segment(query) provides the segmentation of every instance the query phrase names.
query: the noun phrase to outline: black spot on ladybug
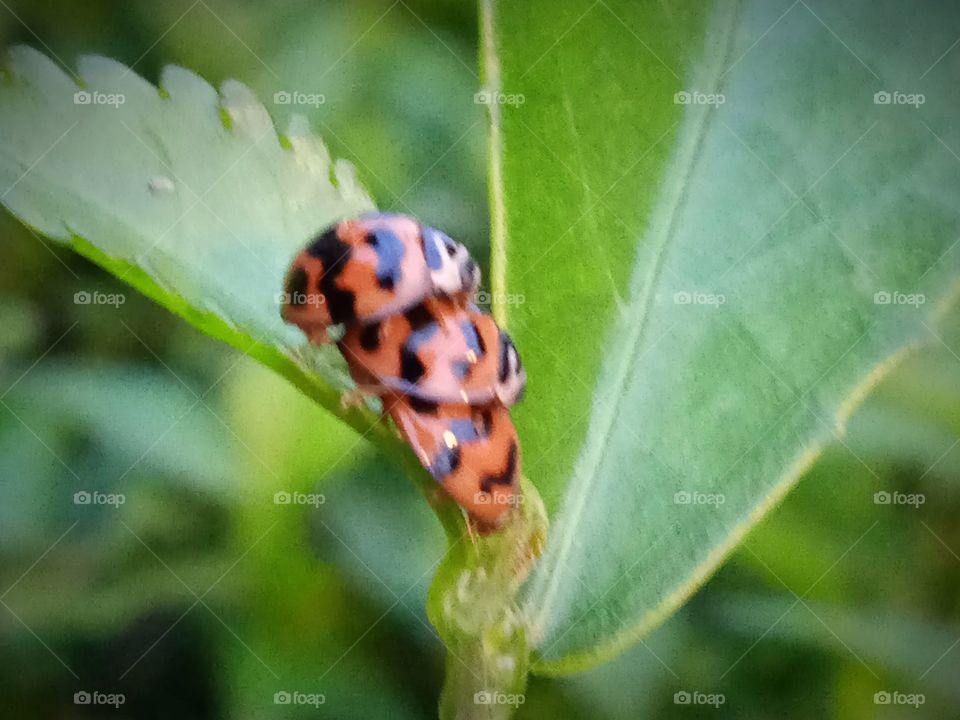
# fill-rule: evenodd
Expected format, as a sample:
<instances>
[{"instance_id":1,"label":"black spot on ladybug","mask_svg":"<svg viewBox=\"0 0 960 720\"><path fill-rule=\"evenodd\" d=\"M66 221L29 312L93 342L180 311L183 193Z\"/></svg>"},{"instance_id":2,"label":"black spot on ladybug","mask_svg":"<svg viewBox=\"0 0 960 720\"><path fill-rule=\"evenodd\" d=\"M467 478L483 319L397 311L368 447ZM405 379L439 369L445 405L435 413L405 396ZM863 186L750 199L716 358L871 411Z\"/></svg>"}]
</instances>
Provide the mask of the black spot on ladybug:
<instances>
[{"instance_id":1,"label":"black spot on ladybug","mask_svg":"<svg viewBox=\"0 0 960 720\"><path fill-rule=\"evenodd\" d=\"M355 295L352 291L344 290L335 285L331 278L326 273L322 278L320 284L321 291L325 297L333 325L352 321L356 318L355 301Z\"/></svg>"},{"instance_id":2,"label":"black spot on ladybug","mask_svg":"<svg viewBox=\"0 0 960 720\"><path fill-rule=\"evenodd\" d=\"M380 345L380 335L381 323L377 322L369 325L364 326L360 333L360 344L362 349L369 352L377 349Z\"/></svg>"},{"instance_id":3,"label":"black spot on ladybug","mask_svg":"<svg viewBox=\"0 0 960 720\"><path fill-rule=\"evenodd\" d=\"M343 265L347 260L351 251L350 246L341 241L337 233L337 225L328 229L315 238L306 248L307 253L320 260L323 264L325 274L338 275Z\"/></svg>"},{"instance_id":4,"label":"black spot on ladybug","mask_svg":"<svg viewBox=\"0 0 960 720\"><path fill-rule=\"evenodd\" d=\"M500 345L498 373L499 381L504 384L507 380L509 372L509 360L512 344L509 338L503 333L500 334Z\"/></svg>"},{"instance_id":5,"label":"black spot on ladybug","mask_svg":"<svg viewBox=\"0 0 960 720\"><path fill-rule=\"evenodd\" d=\"M485 409L480 415L481 425L481 429L480 434L483 436L489 436L493 423L492 414L489 409Z\"/></svg>"},{"instance_id":6,"label":"black spot on ladybug","mask_svg":"<svg viewBox=\"0 0 960 720\"><path fill-rule=\"evenodd\" d=\"M322 262L323 270L319 285L320 292L325 296L332 322L338 324L355 319L355 294L351 291L342 289L335 282L347 262L351 253L350 246L340 240L337 233L337 227L333 227L320 234L307 248L308 253Z\"/></svg>"},{"instance_id":7,"label":"black spot on ladybug","mask_svg":"<svg viewBox=\"0 0 960 720\"><path fill-rule=\"evenodd\" d=\"M486 352L486 346L478 327L477 327L476 323L472 322L471 321L473 332L475 336L479 350L478 355L483 356Z\"/></svg>"},{"instance_id":8,"label":"black spot on ladybug","mask_svg":"<svg viewBox=\"0 0 960 720\"><path fill-rule=\"evenodd\" d=\"M473 286L476 281L477 265L472 259L468 259L461 265L461 280L465 288Z\"/></svg>"},{"instance_id":9,"label":"black spot on ladybug","mask_svg":"<svg viewBox=\"0 0 960 720\"><path fill-rule=\"evenodd\" d=\"M497 475L486 476L480 483L480 487L483 492L492 492L493 485L511 485L514 480L517 462L517 446L516 442L511 442L506 467L501 474Z\"/></svg>"},{"instance_id":10,"label":"black spot on ladybug","mask_svg":"<svg viewBox=\"0 0 960 720\"><path fill-rule=\"evenodd\" d=\"M423 364L415 353L404 347L401 351L401 377L410 384L416 384L425 373L425 368Z\"/></svg>"},{"instance_id":11,"label":"black spot on ladybug","mask_svg":"<svg viewBox=\"0 0 960 720\"><path fill-rule=\"evenodd\" d=\"M301 267L297 267L290 272L288 277L285 289L286 295L286 302L293 305L300 305L305 304L307 294L308 276L305 270Z\"/></svg>"},{"instance_id":12,"label":"black spot on ladybug","mask_svg":"<svg viewBox=\"0 0 960 720\"><path fill-rule=\"evenodd\" d=\"M413 331L423 328L425 326L435 322L435 318L425 305L421 304L413 307L406 311L404 315L407 319Z\"/></svg>"},{"instance_id":13,"label":"black spot on ladybug","mask_svg":"<svg viewBox=\"0 0 960 720\"><path fill-rule=\"evenodd\" d=\"M436 415L438 411L438 405L437 403L410 396L408 400L410 406L415 412L426 415Z\"/></svg>"}]
</instances>

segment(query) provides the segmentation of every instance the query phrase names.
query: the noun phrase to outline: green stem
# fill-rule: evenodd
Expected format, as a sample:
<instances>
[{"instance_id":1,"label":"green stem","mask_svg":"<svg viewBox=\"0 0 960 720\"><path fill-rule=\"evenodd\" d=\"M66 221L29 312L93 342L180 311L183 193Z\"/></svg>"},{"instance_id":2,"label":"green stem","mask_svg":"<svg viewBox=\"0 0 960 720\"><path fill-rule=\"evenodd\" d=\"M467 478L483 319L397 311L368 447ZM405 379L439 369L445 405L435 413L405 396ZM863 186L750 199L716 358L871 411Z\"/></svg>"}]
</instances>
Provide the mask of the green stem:
<instances>
[{"instance_id":1,"label":"green stem","mask_svg":"<svg viewBox=\"0 0 960 720\"><path fill-rule=\"evenodd\" d=\"M545 511L536 489L525 478L522 483L522 502L507 525L497 533L484 537L463 536L452 545L433 582L428 601L428 616L439 632L447 651L445 684L440 703L440 717L446 720L458 720L508 718L523 701L529 668L528 618L522 612L517 596L520 586L543 547L546 538L547 522Z\"/></svg>"}]
</instances>

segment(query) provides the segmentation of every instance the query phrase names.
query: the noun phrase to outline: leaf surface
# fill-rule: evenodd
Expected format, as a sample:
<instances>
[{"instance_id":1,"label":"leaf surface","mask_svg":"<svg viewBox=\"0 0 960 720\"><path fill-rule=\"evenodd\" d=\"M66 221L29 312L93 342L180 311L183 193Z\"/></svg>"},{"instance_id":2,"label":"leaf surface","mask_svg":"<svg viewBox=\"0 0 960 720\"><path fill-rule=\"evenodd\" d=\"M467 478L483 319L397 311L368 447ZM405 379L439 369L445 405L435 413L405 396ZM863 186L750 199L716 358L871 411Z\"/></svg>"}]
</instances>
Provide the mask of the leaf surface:
<instances>
[{"instance_id":1,"label":"leaf surface","mask_svg":"<svg viewBox=\"0 0 960 720\"><path fill-rule=\"evenodd\" d=\"M492 195L501 198L502 232L494 237L494 258L501 254L498 309L523 353L530 379L527 400L517 411L526 474L538 484L553 520L546 552L526 590L541 673L566 673L595 664L640 638L686 600L749 530L793 485L826 444L843 435L846 420L866 393L913 347L933 341L957 296L960 265L960 129L952 119L960 54L945 54L960 28L943 6L926 2L922 11L897 3L749 2L683 6L603 0L590 5L490 3L492 35L487 38L488 81L502 102L491 111L502 180Z\"/></svg>"},{"instance_id":2,"label":"leaf surface","mask_svg":"<svg viewBox=\"0 0 960 720\"><path fill-rule=\"evenodd\" d=\"M332 160L322 142L311 134L303 118L293 117L284 133L279 135L264 107L242 83L226 81L219 92L188 70L171 66L163 71L159 90L119 63L96 55L80 58L76 77L71 77L43 55L25 46L10 49L0 92L0 201L17 217L42 234L69 245L200 328L265 362L359 429L369 428L369 417L340 411L338 393L350 383L335 348L306 348L301 332L279 319L279 297L286 268L298 249L317 231L338 220L372 209L374 205L348 163ZM85 301L63 296L61 302ZM87 302L98 301L88 292Z\"/></svg>"}]
</instances>

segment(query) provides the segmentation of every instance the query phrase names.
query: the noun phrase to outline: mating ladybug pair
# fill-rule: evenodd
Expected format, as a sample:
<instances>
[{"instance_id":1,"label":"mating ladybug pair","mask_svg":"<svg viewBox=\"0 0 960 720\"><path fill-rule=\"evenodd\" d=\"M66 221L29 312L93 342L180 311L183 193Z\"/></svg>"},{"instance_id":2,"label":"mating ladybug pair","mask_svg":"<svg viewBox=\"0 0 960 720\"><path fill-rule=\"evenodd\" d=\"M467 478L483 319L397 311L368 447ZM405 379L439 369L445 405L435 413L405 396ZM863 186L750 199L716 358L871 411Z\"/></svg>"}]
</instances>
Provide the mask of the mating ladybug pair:
<instances>
[{"instance_id":1,"label":"mating ladybug pair","mask_svg":"<svg viewBox=\"0 0 960 720\"><path fill-rule=\"evenodd\" d=\"M491 531L501 524L508 510L519 502L520 452L518 438L507 408L522 397L526 376L514 344L489 315L471 302L479 286L480 272L465 247L434 228L425 227L409 216L375 213L339 223L319 235L295 258L286 278L283 320L298 325L315 345L329 342L328 327L341 324L345 330L337 343L361 392L381 397L385 411L428 470L449 495L466 510L478 531Z\"/></svg>"}]
</instances>

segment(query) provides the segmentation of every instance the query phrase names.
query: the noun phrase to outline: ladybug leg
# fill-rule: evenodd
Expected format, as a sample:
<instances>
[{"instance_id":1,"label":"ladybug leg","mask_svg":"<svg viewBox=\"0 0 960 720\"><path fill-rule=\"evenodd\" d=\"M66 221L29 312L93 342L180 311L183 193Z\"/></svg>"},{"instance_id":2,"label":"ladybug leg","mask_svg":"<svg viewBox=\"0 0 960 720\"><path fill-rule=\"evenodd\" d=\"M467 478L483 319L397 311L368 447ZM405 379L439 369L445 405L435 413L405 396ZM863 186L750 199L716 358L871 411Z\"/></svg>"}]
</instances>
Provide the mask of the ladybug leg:
<instances>
[{"instance_id":1,"label":"ladybug leg","mask_svg":"<svg viewBox=\"0 0 960 720\"><path fill-rule=\"evenodd\" d=\"M477 538L478 534L480 534L480 529L476 527L473 518L468 515L466 524L467 534L475 552L479 553Z\"/></svg>"}]
</instances>

